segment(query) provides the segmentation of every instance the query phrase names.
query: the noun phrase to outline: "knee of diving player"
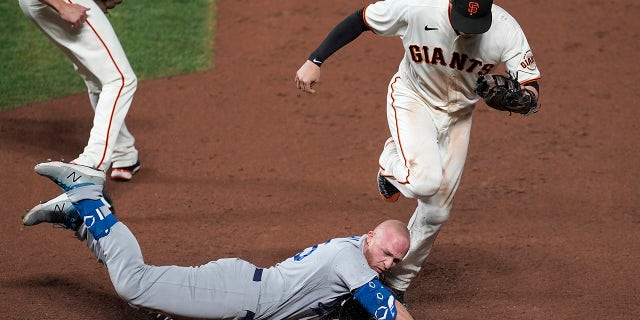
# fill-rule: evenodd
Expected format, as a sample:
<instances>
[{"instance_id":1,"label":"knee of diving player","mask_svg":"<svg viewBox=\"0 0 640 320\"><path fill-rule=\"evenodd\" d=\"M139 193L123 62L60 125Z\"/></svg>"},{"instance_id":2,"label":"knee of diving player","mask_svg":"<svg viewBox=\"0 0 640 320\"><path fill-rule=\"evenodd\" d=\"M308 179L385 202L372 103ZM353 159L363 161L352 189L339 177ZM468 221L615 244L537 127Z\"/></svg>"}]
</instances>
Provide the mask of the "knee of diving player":
<instances>
[{"instance_id":1,"label":"knee of diving player","mask_svg":"<svg viewBox=\"0 0 640 320\"><path fill-rule=\"evenodd\" d=\"M150 307L145 305L145 301L148 301L149 295L154 291L146 290L140 286L141 280L139 275L144 274L145 270L145 265L141 265L134 268L130 268L126 271L130 271L125 274L121 272L110 273L111 281L118 296L125 301L134 305L144 307ZM114 277L115 275L119 275L119 277Z\"/></svg>"}]
</instances>

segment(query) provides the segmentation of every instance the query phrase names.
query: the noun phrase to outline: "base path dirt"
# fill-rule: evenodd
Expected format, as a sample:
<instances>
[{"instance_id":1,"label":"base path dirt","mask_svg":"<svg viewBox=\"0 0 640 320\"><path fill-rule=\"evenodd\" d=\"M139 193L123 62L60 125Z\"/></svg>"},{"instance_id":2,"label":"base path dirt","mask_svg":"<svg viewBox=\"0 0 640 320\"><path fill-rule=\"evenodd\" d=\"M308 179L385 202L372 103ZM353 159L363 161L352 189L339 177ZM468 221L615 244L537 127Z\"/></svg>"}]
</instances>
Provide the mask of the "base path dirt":
<instances>
[{"instance_id":1,"label":"base path dirt","mask_svg":"<svg viewBox=\"0 0 640 320\"><path fill-rule=\"evenodd\" d=\"M384 110L387 83L403 56L400 40L365 34L325 63L317 95L300 94L294 84L294 73L335 24L367 2L330 0L316 1L219 1L215 68L209 72L141 82L126 122L137 139L143 169L128 183L107 182L119 216L136 234L148 264L199 265L222 257L241 257L261 266L271 266L307 246L336 236L361 235L383 219L393 218L408 221L417 203L407 198L391 205L378 199L375 181L378 155L388 135ZM640 5L631 1L615 0L607 2L537 0L533 1L497 1L517 18L530 40L541 74L542 110L531 117L509 116L479 105L475 111L470 150L466 167L450 220L444 226L433 251L407 293L409 307L416 319L640 319L640 253L638 196L640 188L639 92L637 63L640 39ZM69 231L44 225L21 229L20 218L31 207L60 193L56 186L33 172L33 165L48 158L72 160L81 150L87 139L93 114L84 93L0 113L0 163L2 168L0 230L0 319L144 319L143 315L118 298L102 265Z\"/></svg>"}]
</instances>

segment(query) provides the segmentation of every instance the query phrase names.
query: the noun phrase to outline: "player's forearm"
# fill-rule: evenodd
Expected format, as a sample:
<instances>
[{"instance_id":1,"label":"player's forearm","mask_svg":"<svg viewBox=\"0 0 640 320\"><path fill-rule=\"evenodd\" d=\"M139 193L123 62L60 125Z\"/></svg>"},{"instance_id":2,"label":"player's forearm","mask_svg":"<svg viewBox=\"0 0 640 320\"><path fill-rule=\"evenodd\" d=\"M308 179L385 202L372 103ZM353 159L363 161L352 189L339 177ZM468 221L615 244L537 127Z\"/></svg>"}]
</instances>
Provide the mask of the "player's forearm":
<instances>
[{"instance_id":1,"label":"player's forearm","mask_svg":"<svg viewBox=\"0 0 640 320\"><path fill-rule=\"evenodd\" d=\"M41 2L51 7L57 11L58 12L60 12L62 7L68 4L62 0L38 0Z\"/></svg>"},{"instance_id":2,"label":"player's forearm","mask_svg":"<svg viewBox=\"0 0 640 320\"><path fill-rule=\"evenodd\" d=\"M328 35L317 49L310 55L308 60L319 66L331 55L358 37L362 32L369 30L364 21L363 12L364 9L360 9L349 16L337 25L334 28Z\"/></svg>"},{"instance_id":3,"label":"player's forearm","mask_svg":"<svg viewBox=\"0 0 640 320\"><path fill-rule=\"evenodd\" d=\"M524 85L524 88L530 90L533 94L535 99L538 100L539 98L539 93L538 86L526 85Z\"/></svg>"},{"instance_id":4,"label":"player's forearm","mask_svg":"<svg viewBox=\"0 0 640 320\"><path fill-rule=\"evenodd\" d=\"M400 303L397 299L395 302L397 313L396 320L412 320L414 319L409 313L402 303Z\"/></svg>"},{"instance_id":5,"label":"player's forearm","mask_svg":"<svg viewBox=\"0 0 640 320\"><path fill-rule=\"evenodd\" d=\"M66 1L60 0L41 0L39 1L53 8L59 15L61 19L70 23L72 27L79 27L86 21L88 8L75 3L70 3Z\"/></svg>"}]
</instances>

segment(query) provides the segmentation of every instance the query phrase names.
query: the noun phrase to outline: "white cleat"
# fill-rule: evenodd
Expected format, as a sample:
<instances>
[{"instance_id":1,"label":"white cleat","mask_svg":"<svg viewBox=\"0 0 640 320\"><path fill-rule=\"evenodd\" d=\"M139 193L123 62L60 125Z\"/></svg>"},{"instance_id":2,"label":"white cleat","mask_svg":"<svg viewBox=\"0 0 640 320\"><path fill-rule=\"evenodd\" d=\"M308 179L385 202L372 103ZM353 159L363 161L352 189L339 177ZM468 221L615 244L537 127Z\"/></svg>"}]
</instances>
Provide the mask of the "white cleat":
<instances>
[{"instance_id":1,"label":"white cleat","mask_svg":"<svg viewBox=\"0 0 640 320\"><path fill-rule=\"evenodd\" d=\"M51 161L38 164L34 168L36 173L49 178L59 186L66 192L75 188L90 185L104 185L106 177L105 172L91 167L69 163L58 161Z\"/></svg>"}]
</instances>

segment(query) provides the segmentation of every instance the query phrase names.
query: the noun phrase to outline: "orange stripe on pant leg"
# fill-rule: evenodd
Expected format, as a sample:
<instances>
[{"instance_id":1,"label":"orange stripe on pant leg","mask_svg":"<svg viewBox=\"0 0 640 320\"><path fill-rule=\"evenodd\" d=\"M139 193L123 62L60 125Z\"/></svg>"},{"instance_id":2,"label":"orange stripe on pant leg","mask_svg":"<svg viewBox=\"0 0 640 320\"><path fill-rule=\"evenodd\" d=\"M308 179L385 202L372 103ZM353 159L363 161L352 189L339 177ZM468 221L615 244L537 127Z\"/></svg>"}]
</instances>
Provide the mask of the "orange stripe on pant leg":
<instances>
[{"instance_id":1,"label":"orange stripe on pant leg","mask_svg":"<svg viewBox=\"0 0 640 320\"><path fill-rule=\"evenodd\" d=\"M407 160L404 154L402 143L400 136L400 128L398 124L398 120L396 115L396 117L394 117L396 124L396 128L397 142L400 147L400 154L404 160L404 164L407 169L407 175L404 182L396 180L400 183L405 184L407 184L409 179L410 171L407 164ZM391 91L390 95L392 100L391 105L394 110L394 112L397 116L397 111L395 104L394 91L395 91L393 86L399 79L400 81L400 76L396 77L391 85Z\"/></svg>"},{"instance_id":2,"label":"orange stripe on pant leg","mask_svg":"<svg viewBox=\"0 0 640 320\"><path fill-rule=\"evenodd\" d=\"M119 74L122 80L121 85L116 98L113 104L111 112L109 119L109 123L107 128L105 145L102 156L99 162L96 166L98 169L102 165L106 156L106 152L109 144L109 135L111 128L114 115L116 108L118 102L125 85L125 81L124 76L117 63L113 57L109 49L103 40L95 29L88 20L86 22L92 30L107 52L109 56L111 61Z\"/></svg>"}]
</instances>

